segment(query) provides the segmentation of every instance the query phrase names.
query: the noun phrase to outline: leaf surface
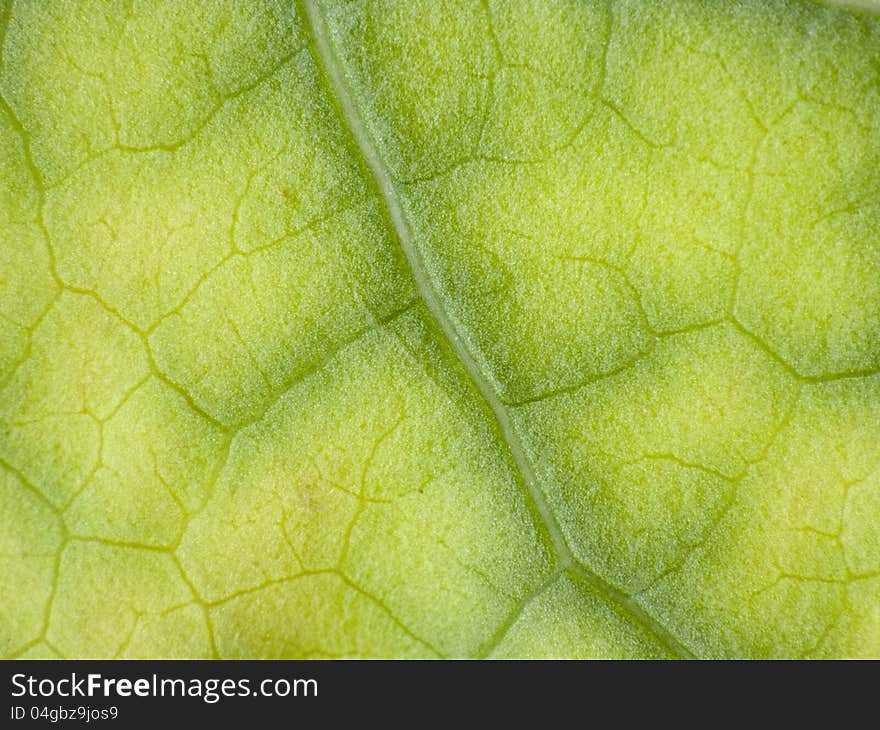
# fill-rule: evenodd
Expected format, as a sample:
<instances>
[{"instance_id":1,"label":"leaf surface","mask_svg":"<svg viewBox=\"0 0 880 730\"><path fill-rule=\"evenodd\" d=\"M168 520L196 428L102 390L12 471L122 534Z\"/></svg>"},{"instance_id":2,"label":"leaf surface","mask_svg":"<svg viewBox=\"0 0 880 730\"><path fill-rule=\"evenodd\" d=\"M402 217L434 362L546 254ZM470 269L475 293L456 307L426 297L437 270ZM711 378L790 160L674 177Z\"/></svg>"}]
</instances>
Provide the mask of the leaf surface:
<instances>
[{"instance_id":1,"label":"leaf surface","mask_svg":"<svg viewBox=\"0 0 880 730\"><path fill-rule=\"evenodd\" d=\"M793 2L379 2L42 3L5 1L0 6L0 522L0 653L6 656L121 657L859 657L880 655L880 28L876 12Z\"/></svg>"}]
</instances>

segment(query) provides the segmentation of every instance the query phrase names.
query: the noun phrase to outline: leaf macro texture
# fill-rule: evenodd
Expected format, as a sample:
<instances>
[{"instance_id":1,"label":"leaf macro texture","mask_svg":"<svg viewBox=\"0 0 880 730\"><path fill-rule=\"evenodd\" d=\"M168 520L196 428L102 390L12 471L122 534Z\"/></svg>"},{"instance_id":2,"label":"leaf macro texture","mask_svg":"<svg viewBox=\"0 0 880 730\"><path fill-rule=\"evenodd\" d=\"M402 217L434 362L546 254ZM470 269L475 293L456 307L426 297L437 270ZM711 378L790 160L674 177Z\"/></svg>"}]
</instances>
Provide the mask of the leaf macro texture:
<instances>
[{"instance_id":1,"label":"leaf macro texture","mask_svg":"<svg viewBox=\"0 0 880 730\"><path fill-rule=\"evenodd\" d=\"M0 655L10 657L880 658L880 9L872 2L832 5L784 0L487 0L253 0L82 2L70 0L0 0Z\"/></svg>"}]
</instances>

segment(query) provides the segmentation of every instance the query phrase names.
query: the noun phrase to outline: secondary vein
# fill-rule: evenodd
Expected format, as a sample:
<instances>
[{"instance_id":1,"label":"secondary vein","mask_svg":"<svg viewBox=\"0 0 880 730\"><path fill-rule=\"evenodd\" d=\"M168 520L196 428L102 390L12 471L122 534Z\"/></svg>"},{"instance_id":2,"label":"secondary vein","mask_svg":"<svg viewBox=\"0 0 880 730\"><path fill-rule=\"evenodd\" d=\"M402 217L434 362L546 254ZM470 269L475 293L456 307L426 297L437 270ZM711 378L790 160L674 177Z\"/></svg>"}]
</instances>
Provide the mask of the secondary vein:
<instances>
[{"instance_id":1,"label":"secondary vein","mask_svg":"<svg viewBox=\"0 0 880 730\"><path fill-rule=\"evenodd\" d=\"M495 390L481 372L461 331L440 300L418 247L414 244L412 230L399 200L400 193L387 167L379 155L371 135L364 122L327 32L323 17L314 0L297 0L298 8L306 21L305 32L309 35L316 62L337 107L342 124L348 129L380 195L414 280L417 291L437 326L448 341L468 377L492 414L516 466L527 498L549 537L558 560L560 571L573 572L586 584L614 605L633 623L642 625L674 654L682 658L693 658L694 654L628 595L588 569L575 558L556 519L547 503L511 418Z\"/></svg>"}]
</instances>

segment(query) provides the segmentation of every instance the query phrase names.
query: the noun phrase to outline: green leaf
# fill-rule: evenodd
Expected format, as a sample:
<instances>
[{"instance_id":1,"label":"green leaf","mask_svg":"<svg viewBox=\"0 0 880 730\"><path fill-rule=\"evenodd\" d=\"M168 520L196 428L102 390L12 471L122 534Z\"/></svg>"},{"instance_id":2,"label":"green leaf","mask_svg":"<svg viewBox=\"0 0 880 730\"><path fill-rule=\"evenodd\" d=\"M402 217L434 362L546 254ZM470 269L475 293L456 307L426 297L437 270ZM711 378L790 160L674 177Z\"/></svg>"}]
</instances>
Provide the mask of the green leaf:
<instances>
[{"instance_id":1,"label":"green leaf","mask_svg":"<svg viewBox=\"0 0 880 730\"><path fill-rule=\"evenodd\" d=\"M426 2L49 2L0 0L0 653L6 656L129 657L880 657L880 22L876 13L781 0Z\"/></svg>"}]
</instances>

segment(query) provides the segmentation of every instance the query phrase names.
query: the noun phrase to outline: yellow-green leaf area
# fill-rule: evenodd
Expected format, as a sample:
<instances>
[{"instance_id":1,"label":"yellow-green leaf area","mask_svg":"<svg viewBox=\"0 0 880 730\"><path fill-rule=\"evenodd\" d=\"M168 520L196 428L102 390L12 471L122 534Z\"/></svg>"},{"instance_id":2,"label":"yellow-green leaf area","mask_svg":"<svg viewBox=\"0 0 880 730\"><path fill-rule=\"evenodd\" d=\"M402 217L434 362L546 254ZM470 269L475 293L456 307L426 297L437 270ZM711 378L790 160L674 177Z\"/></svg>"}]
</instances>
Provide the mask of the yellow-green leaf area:
<instances>
[{"instance_id":1,"label":"yellow-green leaf area","mask_svg":"<svg viewBox=\"0 0 880 730\"><path fill-rule=\"evenodd\" d=\"M767 658L880 657L880 23L874 3L736 2L302 0L91 3L0 0L0 654L11 657L218 657Z\"/></svg>"}]
</instances>

